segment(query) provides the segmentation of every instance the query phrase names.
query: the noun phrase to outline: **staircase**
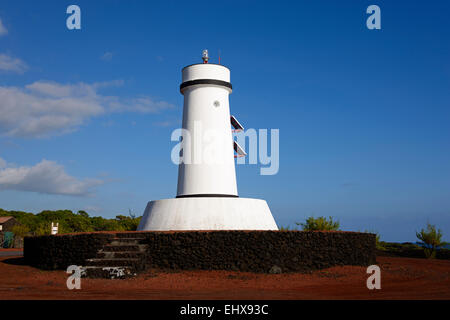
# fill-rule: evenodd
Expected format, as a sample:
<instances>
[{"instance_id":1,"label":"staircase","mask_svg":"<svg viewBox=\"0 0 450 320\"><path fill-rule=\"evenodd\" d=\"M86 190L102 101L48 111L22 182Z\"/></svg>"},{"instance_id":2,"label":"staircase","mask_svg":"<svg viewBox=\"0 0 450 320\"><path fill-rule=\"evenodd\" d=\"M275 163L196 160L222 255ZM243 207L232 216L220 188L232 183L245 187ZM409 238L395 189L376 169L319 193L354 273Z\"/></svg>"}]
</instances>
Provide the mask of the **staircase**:
<instances>
[{"instance_id":1,"label":"staircase","mask_svg":"<svg viewBox=\"0 0 450 320\"><path fill-rule=\"evenodd\" d=\"M114 279L121 278L121 279L134 276L139 272L145 270L145 260L147 245L141 243L143 238L135 234L130 237L130 234L122 234L118 233L108 244L104 245L102 249L99 250L94 258L86 260L85 265L82 269L82 277L97 278L107 278Z\"/></svg>"}]
</instances>

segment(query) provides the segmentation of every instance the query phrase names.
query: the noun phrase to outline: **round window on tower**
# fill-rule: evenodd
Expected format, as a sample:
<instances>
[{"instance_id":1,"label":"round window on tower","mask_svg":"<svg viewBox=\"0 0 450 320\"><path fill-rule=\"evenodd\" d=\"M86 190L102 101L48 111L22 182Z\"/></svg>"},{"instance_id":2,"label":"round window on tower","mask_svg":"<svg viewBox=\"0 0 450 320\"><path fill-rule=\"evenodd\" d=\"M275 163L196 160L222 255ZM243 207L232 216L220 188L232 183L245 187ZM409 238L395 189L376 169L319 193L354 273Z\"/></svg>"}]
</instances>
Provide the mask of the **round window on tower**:
<instances>
[{"instance_id":1,"label":"round window on tower","mask_svg":"<svg viewBox=\"0 0 450 320\"><path fill-rule=\"evenodd\" d=\"M220 106L220 102L217 100L216 101L215 100L213 104L215 107L219 107Z\"/></svg>"}]
</instances>

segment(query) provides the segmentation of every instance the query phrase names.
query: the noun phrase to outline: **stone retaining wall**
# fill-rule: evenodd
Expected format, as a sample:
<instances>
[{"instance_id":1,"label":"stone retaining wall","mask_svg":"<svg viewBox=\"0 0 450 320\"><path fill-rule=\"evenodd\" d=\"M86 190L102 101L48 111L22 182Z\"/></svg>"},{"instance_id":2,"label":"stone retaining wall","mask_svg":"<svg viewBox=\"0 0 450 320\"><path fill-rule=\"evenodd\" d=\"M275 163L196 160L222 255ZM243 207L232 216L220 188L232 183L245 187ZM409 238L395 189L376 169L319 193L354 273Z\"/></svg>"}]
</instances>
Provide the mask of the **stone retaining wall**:
<instances>
[{"instance_id":1,"label":"stone retaining wall","mask_svg":"<svg viewBox=\"0 0 450 320\"><path fill-rule=\"evenodd\" d=\"M375 235L369 233L347 232L268 231L206 231L152 232L91 233L34 237L25 238L24 254L26 263L44 269L64 269L70 265L84 265L85 260L94 257L97 251L114 238L120 237L141 238L140 242L149 246L144 258L147 268L182 270L234 270L256 272L267 272L274 266L281 268L282 272L302 272L339 265L357 265L366 266L376 263Z\"/></svg>"}]
</instances>

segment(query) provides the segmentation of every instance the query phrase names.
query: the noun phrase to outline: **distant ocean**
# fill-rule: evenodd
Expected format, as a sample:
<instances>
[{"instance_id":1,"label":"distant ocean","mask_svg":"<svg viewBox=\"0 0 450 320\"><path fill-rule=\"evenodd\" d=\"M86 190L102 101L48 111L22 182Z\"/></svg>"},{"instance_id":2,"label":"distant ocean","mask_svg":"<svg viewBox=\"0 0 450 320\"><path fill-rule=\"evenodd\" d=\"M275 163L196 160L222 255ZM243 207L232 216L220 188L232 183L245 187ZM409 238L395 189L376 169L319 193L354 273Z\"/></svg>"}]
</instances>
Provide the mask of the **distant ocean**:
<instances>
[{"instance_id":1,"label":"distant ocean","mask_svg":"<svg viewBox=\"0 0 450 320\"><path fill-rule=\"evenodd\" d=\"M438 247L438 249L442 248L446 249L450 249L450 244L445 244L447 245L444 245L440 247ZM424 246L424 247L426 246L421 243L417 242L415 244L420 246Z\"/></svg>"}]
</instances>

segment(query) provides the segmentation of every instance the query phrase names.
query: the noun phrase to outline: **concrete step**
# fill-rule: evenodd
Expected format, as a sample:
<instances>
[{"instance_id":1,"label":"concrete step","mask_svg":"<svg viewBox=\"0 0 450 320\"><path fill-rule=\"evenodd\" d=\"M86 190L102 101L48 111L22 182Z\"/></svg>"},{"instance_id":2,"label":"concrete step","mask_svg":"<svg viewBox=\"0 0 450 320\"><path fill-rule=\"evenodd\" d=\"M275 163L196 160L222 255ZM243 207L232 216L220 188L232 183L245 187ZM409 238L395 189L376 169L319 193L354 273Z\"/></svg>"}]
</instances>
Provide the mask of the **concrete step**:
<instances>
[{"instance_id":1,"label":"concrete step","mask_svg":"<svg viewBox=\"0 0 450 320\"><path fill-rule=\"evenodd\" d=\"M127 258L141 258L144 254L144 252L138 251L101 251L99 252L98 252L95 258L102 259Z\"/></svg>"},{"instance_id":2,"label":"concrete step","mask_svg":"<svg viewBox=\"0 0 450 320\"><path fill-rule=\"evenodd\" d=\"M139 243L145 238L143 236L136 233L117 233L116 237L112 238L108 244L103 246L103 248L97 252L96 257L85 261L86 266L82 270L83 276L95 278L124 278L136 275L138 271L143 271L145 267L144 259L145 255L144 254L149 245Z\"/></svg>"},{"instance_id":3,"label":"concrete step","mask_svg":"<svg viewBox=\"0 0 450 320\"><path fill-rule=\"evenodd\" d=\"M134 245L141 244L139 243L143 240L140 238L113 238L110 243L112 245Z\"/></svg>"},{"instance_id":4,"label":"concrete step","mask_svg":"<svg viewBox=\"0 0 450 320\"><path fill-rule=\"evenodd\" d=\"M102 251L105 252L114 252L131 251L144 252L147 247L147 245L143 244L108 244L103 247Z\"/></svg>"},{"instance_id":5,"label":"concrete step","mask_svg":"<svg viewBox=\"0 0 450 320\"><path fill-rule=\"evenodd\" d=\"M127 232L125 233L117 233L116 236L118 238L137 238L144 239L145 237L145 233L133 232Z\"/></svg>"},{"instance_id":6,"label":"concrete step","mask_svg":"<svg viewBox=\"0 0 450 320\"><path fill-rule=\"evenodd\" d=\"M129 241L140 241L144 240L144 238L134 237L114 237L116 238L112 238L112 240L128 242Z\"/></svg>"},{"instance_id":7,"label":"concrete step","mask_svg":"<svg viewBox=\"0 0 450 320\"><path fill-rule=\"evenodd\" d=\"M107 267L133 267L140 265L141 259L135 258L116 258L110 259L94 258L92 259L87 259L85 263L87 267L88 266Z\"/></svg>"},{"instance_id":8,"label":"concrete step","mask_svg":"<svg viewBox=\"0 0 450 320\"><path fill-rule=\"evenodd\" d=\"M121 266L110 266L106 267L102 266L86 266L81 268L81 276L85 278L96 278L119 279L123 279L135 276L137 274L134 268Z\"/></svg>"}]
</instances>

